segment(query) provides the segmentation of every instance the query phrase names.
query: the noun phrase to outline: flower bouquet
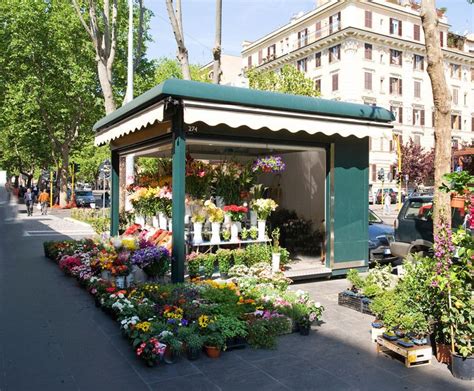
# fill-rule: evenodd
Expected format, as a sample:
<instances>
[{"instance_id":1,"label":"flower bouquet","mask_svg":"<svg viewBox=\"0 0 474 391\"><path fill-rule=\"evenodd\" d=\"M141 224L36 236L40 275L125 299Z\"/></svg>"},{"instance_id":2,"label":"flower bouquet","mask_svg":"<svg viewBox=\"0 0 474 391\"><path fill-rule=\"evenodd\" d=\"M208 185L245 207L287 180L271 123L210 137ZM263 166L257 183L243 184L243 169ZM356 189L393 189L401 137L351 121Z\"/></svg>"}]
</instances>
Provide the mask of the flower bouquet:
<instances>
[{"instance_id":1,"label":"flower bouquet","mask_svg":"<svg viewBox=\"0 0 474 391\"><path fill-rule=\"evenodd\" d=\"M243 206L240 206L232 204L233 205L225 205L223 209L226 214L230 215L233 222L240 222L243 220L244 214L248 212L248 208Z\"/></svg>"},{"instance_id":2,"label":"flower bouquet","mask_svg":"<svg viewBox=\"0 0 474 391\"><path fill-rule=\"evenodd\" d=\"M267 156L256 160L253 165L251 169L255 172L272 173L277 173L281 172L285 170L286 166L281 156L276 156L270 155L272 156Z\"/></svg>"},{"instance_id":3,"label":"flower bouquet","mask_svg":"<svg viewBox=\"0 0 474 391\"><path fill-rule=\"evenodd\" d=\"M278 206L275 201L271 199L266 199L260 198L253 201L251 206L253 210L257 213L257 216L258 220L265 220L270 216L271 212L275 211Z\"/></svg>"}]
</instances>

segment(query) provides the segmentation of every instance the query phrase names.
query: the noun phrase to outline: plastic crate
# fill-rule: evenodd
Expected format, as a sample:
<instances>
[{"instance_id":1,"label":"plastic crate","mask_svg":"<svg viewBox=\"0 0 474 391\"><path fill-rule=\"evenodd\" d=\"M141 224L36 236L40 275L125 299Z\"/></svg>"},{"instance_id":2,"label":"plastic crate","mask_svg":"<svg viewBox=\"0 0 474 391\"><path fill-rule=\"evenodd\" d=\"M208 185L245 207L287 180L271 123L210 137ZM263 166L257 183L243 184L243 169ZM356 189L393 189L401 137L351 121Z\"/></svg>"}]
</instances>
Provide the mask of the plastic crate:
<instances>
[{"instance_id":1,"label":"plastic crate","mask_svg":"<svg viewBox=\"0 0 474 391\"><path fill-rule=\"evenodd\" d=\"M370 299L352 294L346 293L350 291L347 291L338 293L338 304L352 309L362 313L367 314L373 315L369 307L370 303Z\"/></svg>"}]
</instances>

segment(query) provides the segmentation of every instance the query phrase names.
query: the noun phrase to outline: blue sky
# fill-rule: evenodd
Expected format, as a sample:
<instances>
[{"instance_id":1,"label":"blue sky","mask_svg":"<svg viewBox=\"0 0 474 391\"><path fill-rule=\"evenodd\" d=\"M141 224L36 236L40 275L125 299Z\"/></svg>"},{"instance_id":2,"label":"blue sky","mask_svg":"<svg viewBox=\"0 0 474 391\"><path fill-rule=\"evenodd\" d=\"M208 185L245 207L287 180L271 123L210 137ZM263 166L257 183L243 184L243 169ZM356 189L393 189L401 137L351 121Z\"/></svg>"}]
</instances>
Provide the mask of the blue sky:
<instances>
[{"instance_id":1,"label":"blue sky","mask_svg":"<svg viewBox=\"0 0 474 391\"><path fill-rule=\"evenodd\" d=\"M266 34L287 23L292 15L301 11L308 12L314 8L315 0L223 0L223 25L222 40L224 53L236 55L240 55L242 40L252 41ZM183 6L183 21L185 33L185 43L189 50L191 63L205 64L211 60L215 29L215 0L182 0ZM153 11L155 15L151 22L151 32L154 42L150 44L148 54L150 58L170 57L174 58L176 53L176 45L167 14L164 0L145 0L145 5ZM474 32L474 5L469 5L466 0L449 0L443 1L437 0L437 6L448 8L448 19L453 31L461 33L467 30Z\"/></svg>"}]
</instances>

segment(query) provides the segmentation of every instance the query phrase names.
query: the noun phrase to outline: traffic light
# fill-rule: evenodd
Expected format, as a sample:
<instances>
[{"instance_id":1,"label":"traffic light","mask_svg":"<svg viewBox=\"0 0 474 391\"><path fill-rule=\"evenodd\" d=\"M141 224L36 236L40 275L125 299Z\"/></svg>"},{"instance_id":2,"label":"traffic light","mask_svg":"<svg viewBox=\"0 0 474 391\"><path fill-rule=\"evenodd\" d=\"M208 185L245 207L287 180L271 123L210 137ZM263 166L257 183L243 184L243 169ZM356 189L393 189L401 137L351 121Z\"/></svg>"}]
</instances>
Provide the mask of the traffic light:
<instances>
[{"instance_id":1,"label":"traffic light","mask_svg":"<svg viewBox=\"0 0 474 391\"><path fill-rule=\"evenodd\" d=\"M378 180L383 181L385 176L384 170L385 169L381 168L380 169L378 172Z\"/></svg>"},{"instance_id":2,"label":"traffic light","mask_svg":"<svg viewBox=\"0 0 474 391\"><path fill-rule=\"evenodd\" d=\"M78 163L72 162L71 165L73 172L76 173L80 170L80 164Z\"/></svg>"}]
</instances>

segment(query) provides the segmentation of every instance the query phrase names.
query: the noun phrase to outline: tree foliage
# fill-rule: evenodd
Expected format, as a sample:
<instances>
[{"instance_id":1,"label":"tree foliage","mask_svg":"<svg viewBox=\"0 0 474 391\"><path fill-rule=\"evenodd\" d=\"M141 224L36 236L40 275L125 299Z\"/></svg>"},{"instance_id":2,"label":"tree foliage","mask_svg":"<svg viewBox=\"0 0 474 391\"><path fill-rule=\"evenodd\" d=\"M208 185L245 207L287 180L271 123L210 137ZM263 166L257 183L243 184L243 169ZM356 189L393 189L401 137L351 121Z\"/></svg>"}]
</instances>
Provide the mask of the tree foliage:
<instances>
[{"instance_id":1,"label":"tree foliage","mask_svg":"<svg viewBox=\"0 0 474 391\"><path fill-rule=\"evenodd\" d=\"M427 151L417 144L410 138L409 142L404 145L401 145L402 167L401 175L405 178L408 174L409 182L418 186L422 184L426 185L432 183L434 178L434 149Z\"/></svg>"},{"instance_id":2,"label":"tree foliage","mask_svg":"<svg viewBox=\"0 0 474 391\"><path fill-rule=\"evenodd\" d=\"M319 96L319 92L315 89L313 80L308 78L300 71L291 65L286 65L281 68L279 72L273 71L260 71L254 68L247 71L247 76L249 80L249 87L254 89L300 95L311 96Z\"/></svg>"}]
</instances>

